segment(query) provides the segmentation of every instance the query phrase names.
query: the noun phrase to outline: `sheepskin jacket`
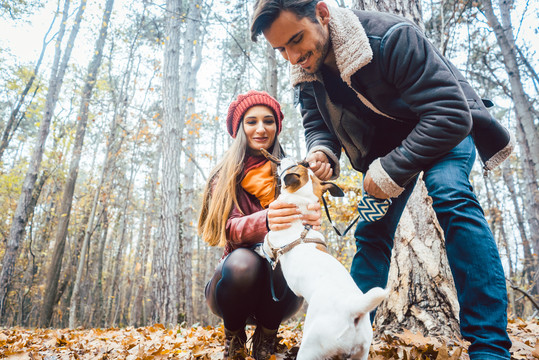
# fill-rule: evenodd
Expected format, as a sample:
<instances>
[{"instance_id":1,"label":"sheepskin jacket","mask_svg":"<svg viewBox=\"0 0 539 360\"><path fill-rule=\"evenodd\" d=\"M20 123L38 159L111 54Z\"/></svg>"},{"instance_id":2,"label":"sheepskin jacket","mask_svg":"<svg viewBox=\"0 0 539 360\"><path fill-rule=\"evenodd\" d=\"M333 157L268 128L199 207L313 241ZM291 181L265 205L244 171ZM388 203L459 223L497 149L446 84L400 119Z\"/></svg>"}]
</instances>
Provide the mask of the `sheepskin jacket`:
<instances>
[{"instance_id":1,"label":"sheepskin jacket","mask_svg":"<svg viewBox=\"0 0 539 360\"><path fill-rule=\"evenodd\" d=\"M471 134L487 172L508 157L513 147L511 136L489 113L485 106L489 101L482 101L457 69L435 49L416 26L401 17L384 13L360 11L331 7L329 27L330 39L341 78L356 94L363 108L358 116L358 111L349 111L337 102L331 100L325 88L322 71L310 75L298 65L291 66L291 78L295 91L295 103L300 105L309 154L319 149L327 154L334 166L334 177L338 177L341 148L345 150L354 168L362 172L369 170L374 182L390 197L397 197L409 182L420 172L427 169ZM375 126L382 122L390 125L384 128L384 132L392 136L387 138Z\"/></svg>"}]
</instances>

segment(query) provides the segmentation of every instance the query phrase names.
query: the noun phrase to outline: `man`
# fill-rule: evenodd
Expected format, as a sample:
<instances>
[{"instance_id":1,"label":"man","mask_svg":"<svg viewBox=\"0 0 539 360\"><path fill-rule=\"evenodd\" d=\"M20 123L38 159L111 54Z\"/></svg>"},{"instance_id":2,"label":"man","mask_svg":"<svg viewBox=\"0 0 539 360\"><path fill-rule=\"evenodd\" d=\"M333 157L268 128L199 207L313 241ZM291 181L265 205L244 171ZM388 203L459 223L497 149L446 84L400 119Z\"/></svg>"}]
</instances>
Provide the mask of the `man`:
<instances>
[{"instance_id":1,"label":"man","mask_svg":"<svg viewBox=\"0 0 539 360\"><path fill-rule=\"evenodd\" d=\"M363 292L377 286L386 287L395 231L402 212L421 171L440 224L444 230L448 258L455 282L460 306L460 323L462 336L471 342L469 353L471 359L509 359L510 340L507 334L507 295L503 270L496 245L481 208L473 192L469 179L477 148L487 172L508 157L513 147L509 133L490 116L482 101L455 67L436 50L415 26L403 18L389 14L334 8L319 0L256 0L251 31L253 42L262 33L268 41L291 65L291 78L295 91L295 101L300 104L308 150L308 160L316 174L323 180L338 177L340 152L343 147L355 169L364 173L364 192L380 199L393 198L385 217L375 222L360 221L355 232L357 251L352 263L351 274Z\"/></svg>"}]
</instances>

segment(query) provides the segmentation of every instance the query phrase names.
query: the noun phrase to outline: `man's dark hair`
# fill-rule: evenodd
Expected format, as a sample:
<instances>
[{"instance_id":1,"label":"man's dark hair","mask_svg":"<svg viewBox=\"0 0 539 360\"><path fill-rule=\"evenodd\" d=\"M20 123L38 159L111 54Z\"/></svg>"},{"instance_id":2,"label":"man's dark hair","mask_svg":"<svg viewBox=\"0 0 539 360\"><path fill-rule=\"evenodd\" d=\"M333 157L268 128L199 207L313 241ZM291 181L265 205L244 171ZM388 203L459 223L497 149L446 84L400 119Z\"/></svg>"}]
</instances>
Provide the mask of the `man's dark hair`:
<instances>
[{"instance_id":1,"label":"man's dark hair","mask_svg":"<svg viewBox=\"0 0 539 360\"><path fill-rule=\"evenodd\" d=\"M251 40L255 42L257 41L257 37L265 30L270 27L279 16L282 11L289 11L295 14L300 20L306 17L313 22L317 22L316 15L316 4L321 0L257 0L254 7L251 29Z\"/></svg>"}]
</instances>

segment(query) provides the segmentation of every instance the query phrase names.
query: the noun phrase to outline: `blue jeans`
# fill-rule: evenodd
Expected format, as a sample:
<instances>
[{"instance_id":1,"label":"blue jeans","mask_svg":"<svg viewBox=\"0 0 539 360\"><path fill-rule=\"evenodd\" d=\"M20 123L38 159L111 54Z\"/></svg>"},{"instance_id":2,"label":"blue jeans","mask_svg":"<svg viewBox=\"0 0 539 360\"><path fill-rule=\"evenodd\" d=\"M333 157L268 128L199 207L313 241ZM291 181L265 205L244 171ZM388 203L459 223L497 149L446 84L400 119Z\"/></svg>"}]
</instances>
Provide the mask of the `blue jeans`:
<instances>
[{"instance_id":1,"label":"blue jeans","mask_svg":"<svg viewBox=\"0 0 539 360\"><path fill-rule=\"evenodd\" d=\"M469 180L469 176L475 159L475 146L472 138L469 136L449 153L424 172L424 180L440 225L444 231L447 256L456 287L460 310L460 324L462 337L471 342L468 351L472 359L509 359L511 343L507 333L507 293L504 274L497 247L481 207L476 198ZM415 184L415 179L398 198L394 199L386 214L381 220L371 223L359 221L355 233L357 251L352 262L351 275L363 293L376 286L383 287L387 285L394 236L399 220Z\"/></svg>"}]
</instances>

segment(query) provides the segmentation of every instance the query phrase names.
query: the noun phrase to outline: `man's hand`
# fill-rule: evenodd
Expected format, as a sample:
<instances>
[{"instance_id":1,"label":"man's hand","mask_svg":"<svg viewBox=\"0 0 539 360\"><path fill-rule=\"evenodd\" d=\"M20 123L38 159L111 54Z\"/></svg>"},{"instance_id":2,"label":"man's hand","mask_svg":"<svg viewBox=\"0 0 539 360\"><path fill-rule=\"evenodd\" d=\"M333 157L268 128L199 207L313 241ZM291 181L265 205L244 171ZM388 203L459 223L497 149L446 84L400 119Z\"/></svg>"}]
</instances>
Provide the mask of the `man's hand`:
<instances>
[{"instance_id":1,"label":"man's hand","mask_svg":"<svg viewBox=\"0 0 539 360\"><path fill-rule=\"evenodd\" d=\"M363 185L365 192L374 197L380 199L388 199L389 197L386 193L382 191L378 185L373 181L371 176L370 175L369 171L368 170L365 176Z\"/></svg>"},{"instance_id":2,"label":"man's hand","mask_svg":"<svg viewBox=\"0 0 539 360\"><path fill-rule=\"evenodd\" d=\"M333 173L333 170L329 161L325 153L321 151L316 151L311 154L305 159L309 164L309 167L320 180L325 181L330 179Z\"/></svg>"},{"instance_id":3,"label":"man's hand","mask_svg":"<svg viewBox=\"0 0 539 360\"><path fill-rule=\"evenodd\" d=\"M276 200L269 204L267 216L268 218L268 225L270 230L275 231L282 230L290 227L292 222L301 219L304 225L311 225L316 230L320 230L321 220L321 208L319 203L309 205L307 209L312 213L302 215L302 214L297 206L293 204L283 202L279 200Z\"/></svg>"}]
</instances>

